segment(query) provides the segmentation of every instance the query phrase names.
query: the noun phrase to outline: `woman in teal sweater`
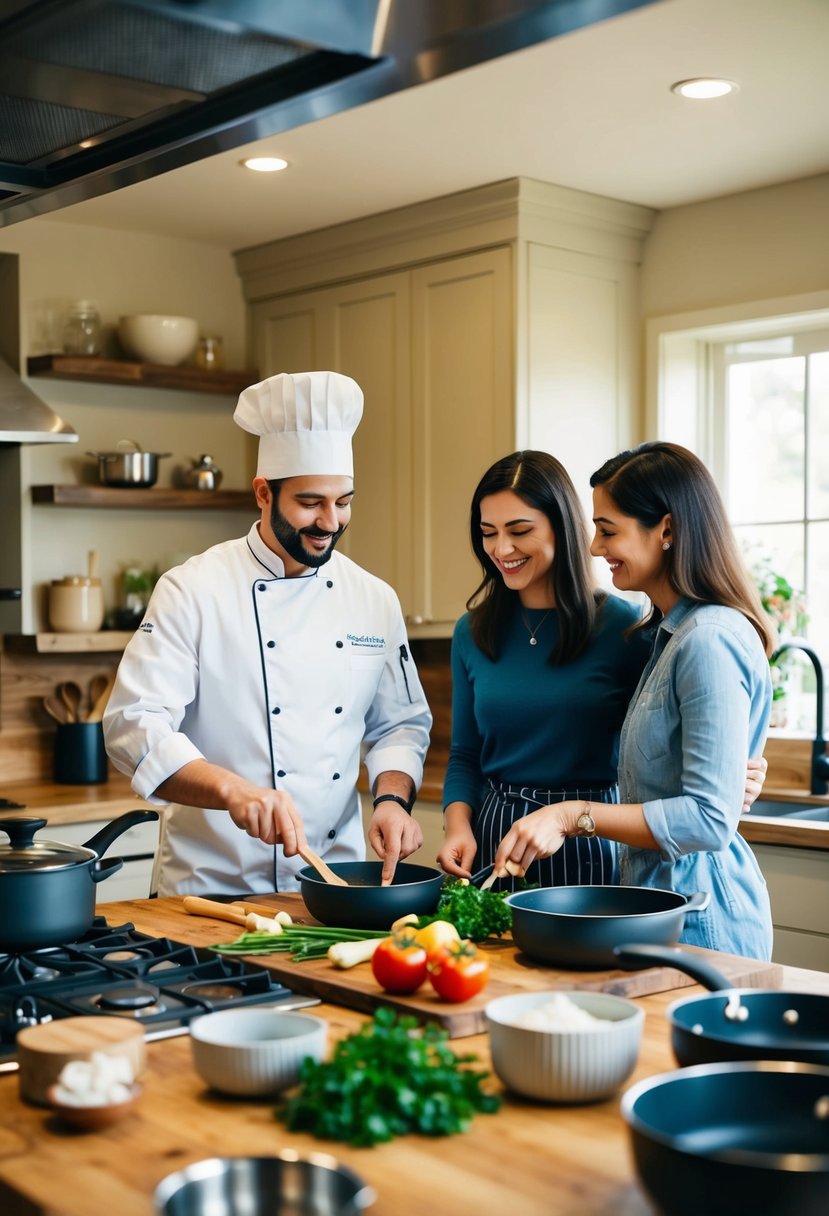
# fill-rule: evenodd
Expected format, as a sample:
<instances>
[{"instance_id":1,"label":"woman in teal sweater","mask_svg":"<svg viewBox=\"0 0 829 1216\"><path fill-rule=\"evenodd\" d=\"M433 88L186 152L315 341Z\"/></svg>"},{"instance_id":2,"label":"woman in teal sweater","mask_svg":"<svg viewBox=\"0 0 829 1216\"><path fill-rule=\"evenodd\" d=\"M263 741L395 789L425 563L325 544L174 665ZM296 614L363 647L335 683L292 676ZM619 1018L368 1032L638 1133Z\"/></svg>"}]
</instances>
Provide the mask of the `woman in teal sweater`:
<instances>
[{"instance_id":1,"label":"woman in teal sweater","mask_svg":"<svg viewBox=\"0 0 829 1216\"><path fill-rule=\"evenodd\" d=\"M589 803L618 802L616 782L620 731L628 704L646 664L653 638L648 629L627 635L642 615L635 605L596 589L591 573L587 527L574 485L562 464L546 452L524 451L500 459L484 474L473 496L470 519L471 542L484 576L455 629L452 646L452 744L444 786L445 840L436 860L448 873L468 878L472 870L491 864L502 839L515 821L551 803L581 799ZM615 843L605 838L572 836L554 855L535 861L526 874L526 881L543 885L618 883ZM753 801L762 786L764 761L749 763L747 799ZM515 880L503 879L502 887L515 887Z\"/></svg>"}]
</instances>

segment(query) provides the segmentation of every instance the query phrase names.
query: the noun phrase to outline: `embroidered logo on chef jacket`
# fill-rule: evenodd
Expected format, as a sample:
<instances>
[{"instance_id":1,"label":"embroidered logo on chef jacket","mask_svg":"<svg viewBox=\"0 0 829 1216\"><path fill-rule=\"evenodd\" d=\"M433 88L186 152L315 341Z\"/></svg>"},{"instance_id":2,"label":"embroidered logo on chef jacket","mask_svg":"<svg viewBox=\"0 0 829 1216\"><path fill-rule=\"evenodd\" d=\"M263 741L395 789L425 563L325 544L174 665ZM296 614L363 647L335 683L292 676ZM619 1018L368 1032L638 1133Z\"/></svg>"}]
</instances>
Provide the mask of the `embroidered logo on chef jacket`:
<instances>
[{"instance_id":1,"label":"embroidered logo on chef jacket","mask_svg":"<svg viewBox=\"0 0 829 1216\"><path fill-rule=\"evenodd\" d=\"M357 635L349 632L346 637L352 648L366 649L371 650L381 650L385 649L385 638L376 635L366 634Z\"/></svg>"},{"instance_id":2,"label":"embroidered logo on chef jacket","mask_svg":"<svg viewBox=\"0 0 829 1216\"><path fill-rule=\"evenodd\" d=\"M139 627L142 631L146 633L150 633L153 631L154 627L153 623L149 622L142 622Z\"/></svg>"}]
</instances>

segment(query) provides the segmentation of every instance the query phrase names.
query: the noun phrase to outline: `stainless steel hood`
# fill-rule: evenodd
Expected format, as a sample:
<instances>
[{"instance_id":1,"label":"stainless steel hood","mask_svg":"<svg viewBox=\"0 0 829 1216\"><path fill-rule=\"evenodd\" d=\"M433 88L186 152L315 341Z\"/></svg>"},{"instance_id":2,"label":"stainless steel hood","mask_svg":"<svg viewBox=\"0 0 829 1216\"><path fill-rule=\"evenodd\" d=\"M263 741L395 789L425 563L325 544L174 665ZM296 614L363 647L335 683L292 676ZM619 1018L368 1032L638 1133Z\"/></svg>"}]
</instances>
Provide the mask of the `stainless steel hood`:
<instances>
[{"instance_id":1,"label":"stainless steel hood","mask_svg":"<svg viewBox=\"0 0 829 1216\"><path fill-rule=\"evenodd\" d=\"M600 21L655 0L222 0L0 0L0 227L106 193L184 165Z\"/></svg>"},{"instance_id":2,"label":"stainless steel hood","mask_svg":"<svg viewBox=\"0 0 829 1216\"><path fill-rule=\"evenodd\" d=\"M0 357L0 444L63 443L76 443L79 437L72 427L28 388L10 366Z\"/></svg>"}]
</instances>

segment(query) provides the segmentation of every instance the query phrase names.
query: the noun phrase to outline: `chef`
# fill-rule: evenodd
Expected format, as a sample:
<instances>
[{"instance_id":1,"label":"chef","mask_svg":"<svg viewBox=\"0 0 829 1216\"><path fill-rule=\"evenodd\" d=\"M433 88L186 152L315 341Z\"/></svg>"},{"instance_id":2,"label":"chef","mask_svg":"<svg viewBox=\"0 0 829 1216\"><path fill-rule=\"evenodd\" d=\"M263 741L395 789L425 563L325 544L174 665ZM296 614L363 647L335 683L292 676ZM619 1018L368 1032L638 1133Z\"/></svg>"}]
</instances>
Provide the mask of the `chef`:
<instances>
[{"instance_id":1,"label":"chef","mask_svg":"<svg viewBox=\"0 0 829 1216\"><path fill-rule=\"evenodd\" d=\"M233 420L259 438L258 467L253 487L261 516L245 537L219 544L161 576L140 625L125 650L103 724L108 753L116 767L130 777L134 792L153 803L172 805L164 819L156 880L159 894L238 894L297 889L298 850L307 843L328 861L364 860L366 849L356 785L362 753L375 801L367 837L390 879L397 861L422 845L422 831L410 814L428 745L431 716L410 651L399 603L393 589L334 549L350 520L353 485L352 436L362 416L363 394L354 380L331 371L276 375L243 390Z\"/></svg>"}]
</instances>

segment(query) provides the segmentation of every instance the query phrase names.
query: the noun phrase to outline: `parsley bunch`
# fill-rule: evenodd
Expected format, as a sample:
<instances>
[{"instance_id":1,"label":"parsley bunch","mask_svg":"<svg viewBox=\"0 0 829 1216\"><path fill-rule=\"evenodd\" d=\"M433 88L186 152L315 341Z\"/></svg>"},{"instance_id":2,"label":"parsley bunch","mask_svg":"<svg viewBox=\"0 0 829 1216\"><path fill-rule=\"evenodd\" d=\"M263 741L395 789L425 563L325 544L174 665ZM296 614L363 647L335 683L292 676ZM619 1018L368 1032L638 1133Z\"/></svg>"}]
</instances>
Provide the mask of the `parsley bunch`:
<instances>
[{"instance_id":1,"label":"parsley bunch","mask_svg":"<svg viewBox=\"0 0 829 1216\"><path fill-rule=\"evenodd\" d=\"M455 925L461 938L481 942L489 936L500 936L509 931L512 923L511 909L504 902L506 892L483 891L473 884L466 884L459 880L452 880L443 885L435 915L428 920L442 919ZM420 918L420 926L427 922L427 918Z\"/></svg>"},{"instance_id":2,"label":"parsley bunch","mask_svg":"<svg viewBox=\"0 0 829 1216\"><path fill-rule=\"evenodd\" d=\"M447 1044L448 1032L433 1024L420 1028L413 1017L399 1016L388 1007L379 1007L371 1021L336 1044L331 1060L323 1063L306 1057L301 1067L299 1086L278 1107L275 1114L293 1131L305 1131L322 1138L342 1141L365 1148L411 1132L439 1137L467 1130L476 1111L492 1113L501 1105L500 1096L483 1091L480 1084L490 1074L465 1067L478 1059L473 1055L458 1056Z\"/></svg>"}]
</instances>

